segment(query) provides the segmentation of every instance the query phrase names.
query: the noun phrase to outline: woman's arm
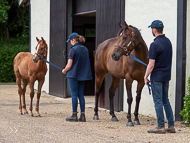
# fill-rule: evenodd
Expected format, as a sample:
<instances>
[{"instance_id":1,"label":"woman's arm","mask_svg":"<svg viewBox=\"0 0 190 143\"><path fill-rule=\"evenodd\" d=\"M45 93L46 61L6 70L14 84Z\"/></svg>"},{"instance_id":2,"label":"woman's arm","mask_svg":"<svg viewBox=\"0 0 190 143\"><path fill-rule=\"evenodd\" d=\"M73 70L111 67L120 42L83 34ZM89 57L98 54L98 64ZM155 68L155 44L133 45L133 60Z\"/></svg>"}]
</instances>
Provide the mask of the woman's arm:
<instances>
[{"instance_id":1,"label":"woman's arm","mask_svg":"<svg viewBox=\"0 0 190 143\"><path fill-rule=\"evenodd\" d=\"M63 74L67 74L65 73L72 67L73 59L68 59L68 62L66 66L62 71Z\"/></svg>"}]
</instances>

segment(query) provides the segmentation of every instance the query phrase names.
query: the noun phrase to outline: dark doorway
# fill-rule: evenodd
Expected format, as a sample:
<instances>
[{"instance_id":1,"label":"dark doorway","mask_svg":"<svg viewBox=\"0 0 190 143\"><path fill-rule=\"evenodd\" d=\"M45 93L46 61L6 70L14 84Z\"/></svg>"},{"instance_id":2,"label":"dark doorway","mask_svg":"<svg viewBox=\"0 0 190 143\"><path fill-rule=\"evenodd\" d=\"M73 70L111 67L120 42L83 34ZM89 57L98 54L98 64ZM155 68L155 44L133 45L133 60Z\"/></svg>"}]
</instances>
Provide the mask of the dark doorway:
<instances>
[{"instance_id":1,"label":"dark doorway","mask_svg":"<svg viewBox=\"0 0 190 143\"><path fill-rule=\"evenodd\" d=\"M93 77L93 79L85 82L84 93L84 95L94 95L95 89L95 81L94 64L94 60L93 53L95 49L95 36L96 38L95 29L95 18L96 20L95 14L89 14L91 15L86 14L88 15L74 15L73 18L73 30L71 31L76 32L80 35L84 36L86 39L86 43L85 41L84 46L86 46L88 48L90 60L92 73Z\"/></svg>"}]
</instances>

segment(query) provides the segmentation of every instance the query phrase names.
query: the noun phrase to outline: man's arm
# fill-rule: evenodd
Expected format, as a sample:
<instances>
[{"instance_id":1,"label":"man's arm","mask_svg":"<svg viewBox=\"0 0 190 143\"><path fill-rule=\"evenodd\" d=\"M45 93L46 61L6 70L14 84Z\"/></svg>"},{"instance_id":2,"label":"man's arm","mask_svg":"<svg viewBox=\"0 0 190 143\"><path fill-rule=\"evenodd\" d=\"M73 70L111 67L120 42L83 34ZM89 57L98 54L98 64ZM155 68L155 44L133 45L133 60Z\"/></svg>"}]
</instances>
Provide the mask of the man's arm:
<instances>
[{"instance_id":1,"label":"man's arm","mask_svg":"<svg viewBox=\"0 0 190 143\"><path fill-rule=\"evenodd\" d=\"M148 77L152 71L154 67L155 63L155 60L153 59L149 59L149 63L146 70L145 74L144 79L145 84L147 84L147 82L151 82L147 79Z\"/></svg>"}]
</instances>

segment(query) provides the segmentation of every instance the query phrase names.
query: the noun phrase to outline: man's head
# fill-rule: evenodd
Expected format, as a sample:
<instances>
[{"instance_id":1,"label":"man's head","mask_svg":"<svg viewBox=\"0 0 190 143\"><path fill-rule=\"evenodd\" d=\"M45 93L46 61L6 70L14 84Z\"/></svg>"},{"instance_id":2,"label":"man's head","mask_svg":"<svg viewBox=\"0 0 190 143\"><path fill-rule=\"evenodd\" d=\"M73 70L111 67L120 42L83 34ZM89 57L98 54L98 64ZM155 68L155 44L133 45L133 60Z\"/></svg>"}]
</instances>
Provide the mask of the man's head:
<instances>
[{"instance_id":1,"label":"man's head","mask_svg":"<svg viewBox=\"0 0 190 143\"><path fill-rule=\"evenodd\" d=\"M157 36L158 35L163 34L163 30L164 26L162 21L158 20L154 20L151 24L151 25L148 26L148 28L151 27L152 29L153 36Z\"/></svg>"}]
</instances>

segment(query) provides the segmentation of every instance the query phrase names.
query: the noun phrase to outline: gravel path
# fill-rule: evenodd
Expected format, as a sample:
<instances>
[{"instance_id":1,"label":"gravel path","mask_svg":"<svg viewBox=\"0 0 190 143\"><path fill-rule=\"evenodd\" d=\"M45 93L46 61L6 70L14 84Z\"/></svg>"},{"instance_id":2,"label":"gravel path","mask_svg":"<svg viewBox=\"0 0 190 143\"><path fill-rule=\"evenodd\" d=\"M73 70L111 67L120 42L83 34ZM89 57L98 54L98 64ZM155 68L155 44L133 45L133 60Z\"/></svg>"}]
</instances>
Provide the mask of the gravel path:
<instances>
[{"instance_id":1,"label":"gravel path","mask_svg":"<svg viewBox=\"0 0 190 143\"><path fill-rule=\"evenodd\" d=\"M34 111L34 117L30 118L29 115L18 115L19 98L16 85L0 85L0 142L6 143L13 142L34 143L38 142L42 143L51 142L62 142L79 143L77 142L87 143L91 142L95 143L102 142L100 143L109 142L126 143L130 142L147 143L157 142L158 143L162 142L169 143L169 142L174 143L186 143L190 142L190 128L184 125L179 122L175 122L176 128L177 133L173 134L168 133L164 134L148 134L147 130L156 127L156 119L151 117L140 115L139 118L142 125L131 127L126 126L127 121L126 117L126 113L116 112L119 122L112 122L108 110L103 109L99 108L99 114L100 120L96 121L93 120L94 109L94 97L90 96L85 96L86 102L86 115L87 121L86 123L76 122L66 122L64 118L71 116L71 98L64 99L56 97L43 93L40 100L40 111L41 117L37 118ZM27 110L28 110L30 101L29 92L29 88L27 88L26 97ZM35 111L36 96L35 94L33 105L33 109ZM132 118L134 119L134 115Z\"/></svg>"}]
</instances>

